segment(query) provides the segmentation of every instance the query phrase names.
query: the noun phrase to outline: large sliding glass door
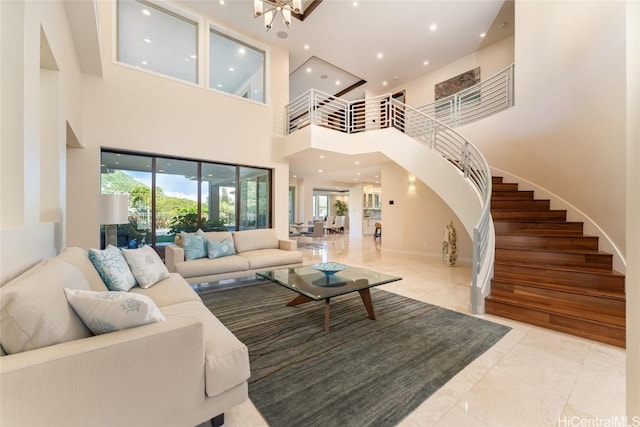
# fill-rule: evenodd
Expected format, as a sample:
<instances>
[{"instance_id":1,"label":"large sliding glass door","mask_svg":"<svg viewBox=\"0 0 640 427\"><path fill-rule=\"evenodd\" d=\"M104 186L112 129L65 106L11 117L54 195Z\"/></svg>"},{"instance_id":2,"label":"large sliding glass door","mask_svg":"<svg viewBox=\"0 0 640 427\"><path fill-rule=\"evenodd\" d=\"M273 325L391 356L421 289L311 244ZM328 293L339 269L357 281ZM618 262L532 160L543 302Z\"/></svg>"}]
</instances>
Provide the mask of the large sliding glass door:
<instances>
[{"instance_id":1,"label":"large sliding glass door","mask_svg":"<svg viewBox=\"0 0 640 427\"><path fill-rule=\"evenodd\" d=\"M271 227L271 170L267 169L157 156L103 150L101 162L101 193L106 194L129 194L129 224L118 226L118 246L136 247L143 244L150 244L162 254L161 247L174 241L175 234L184 231L221 229L232 230L266 228Z\"/></svg>"}]
</instances>

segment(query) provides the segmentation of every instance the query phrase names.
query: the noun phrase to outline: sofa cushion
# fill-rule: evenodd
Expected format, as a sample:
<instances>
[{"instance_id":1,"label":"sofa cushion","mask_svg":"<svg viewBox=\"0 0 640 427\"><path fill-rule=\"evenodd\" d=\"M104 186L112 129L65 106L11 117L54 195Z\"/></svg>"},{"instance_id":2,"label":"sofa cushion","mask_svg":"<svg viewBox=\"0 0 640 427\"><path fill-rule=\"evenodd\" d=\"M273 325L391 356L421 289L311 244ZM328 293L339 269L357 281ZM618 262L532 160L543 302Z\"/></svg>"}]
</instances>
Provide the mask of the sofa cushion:
<instances>
[{"instance_id":1,"label":"sofa cushion","mask_svg":"<svg viewBox=\"0 0 640 427\"><path fill-rule=\"evenodd\" d=\"M137 284L135 279L121 251L114 246L108 245L106 249L102 250L94 249L89 249L89 259L96 269L109 290L114 291L127 291Z\"/></svg>"},{"instance_id":2,"label":"sofa cushion","mask_svg":"<svg viewBox=\"0 0 640 427\"><path fill-rule=\"evenodd\" d=\"M185 256L185 260L194 260L206 257L207 255L207 241L204 237L197 235L184 232L181 232L181 241Z\"/></svg>"},{"instance_id":3,"label":"sofa cushion","mask_svg":"<svg viewBox=\"0 0 640 427\"><path fill-rule=\"evenodd\" d=\"M91 290L90 286L80 269L68 263L49 261L31 270L30 274L17 278L0 288L0 338L3 348L8 354L12 354L91 336L92 334L65 299L64 288Z\"/></svg>"},{"instance_id":4,"label":"sofa cushion","mask_svg":"<svg viewBox=\"0 0 640 427\"><path fill-rule=\"evenodd\" d=\"M61 254L49 260L51 262L62 262L70 264L78 268L82 273L93 291L106 291L107 287L100 276L98 272L90 260L86 251L78 247L70 247L63 250Z\"/></svg>"},{"instance_id":5,"label":"sofa cushion","mask_svg":"<svg viewBox=\"0 0 640 427\"><path fill-rule=\"evenodd\" d=\"M287 251L279 249L260 249L262 250L257 250L242 252L239 256L247 259L249 263L249 268L253 270L291 264L297 264L302 263L303 259L302 253L298 251Z\"/></svg>"},{"instance_id":6,"label":"sofa cushion","mask_svg":"<svg viewBox=\"0 0 640 427\"><path fill-rule=\"evenodd\" d=\"M176 273L171 273L168 278L159 282L150 288L144 289L137 286L131 289L129 293L136 293L148 296L160 307L188 301L200 301L200 297L185 280L185 279Z\"/></svg>"},{"instance_id":7,"label":"sofa cushion","mask_svg":"<svg viewBox=\"0 0 640 427\"><path fill-rule=\"evenodd\" d=\"M213 259L206 258L189 261L180 262L175 265L176 272L185 278L202 276L247 270L249 269L249 264L248 259L235 255L234 255Z\"/></svg>"},{"instance_id":8,"label":"sofa cushion","mask_svg":"<svg viewBox=\"0 0 640 427\"><path fill-rule=\"evenodd\" d=\"M122 252L138 284L142 288L148 288L156 284L156 283L169 277L169 272L157 253L151 246L144 245L140 248L134 249L123 249Z\"/></svg>"},{"instance_id":9,"label":"sofa cushion","mask_svg":"<svg viewBox=\"0 0 640 427\"><path fill-rule=\"evenodd\" d=\"M102 292L66 289L64 291L68 301L89 329L96 335L144 325L164 320L164 317L154 302L147 296L133 293L108 291Z\"/></svg>"},{"instance_id":10,"label":"sofa cushion","mask_svg":"<svg viewBox=\"0 0 640 427\"><path fill-rule=\"evenodd\" d=\"M203 322L204 326L205 361L205 370L206 392L207 396L212 397L231 389L248 380L250 373L248 350L246 346L235 337L201 302L187 302L160 308L166 318L185 315L193 315Z\"/></svg>"},{"instance_id":11,"label":"sofa cushion","mask_svg":"<svg viewBox=\"0 0 640 427\"><path fill-rule=\"evenodd\" d=\"M279 246L278 238L274 229L258 229L254 230L244 230L235 232L233 236L235 248L238 253L248 251L262 249L277 249Z\"/></svg>"}]
</instances>

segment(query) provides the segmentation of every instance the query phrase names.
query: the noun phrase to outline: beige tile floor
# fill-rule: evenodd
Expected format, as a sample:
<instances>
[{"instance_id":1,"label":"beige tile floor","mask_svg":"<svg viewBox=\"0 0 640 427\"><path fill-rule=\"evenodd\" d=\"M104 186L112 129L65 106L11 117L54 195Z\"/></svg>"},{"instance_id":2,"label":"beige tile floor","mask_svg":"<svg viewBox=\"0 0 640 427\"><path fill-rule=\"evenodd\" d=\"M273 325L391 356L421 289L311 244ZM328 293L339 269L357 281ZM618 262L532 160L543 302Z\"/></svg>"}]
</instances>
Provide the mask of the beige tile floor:
<instances>
[{"instance_id":1,"label":"beige tile floor","mask_svg":"<svg viewBox=\"0 0 640 427\"><path fill-rule=\"evenodd\" d=\"M619 348L490 315L477 316L510 326L512 330L501 340L452 379L398 425L408 427L439 426L543 426L622 425L625 406L625 351ZM402 276L403 280L382 286L385 290L450 309L469 314L468 306L471 271L469 264L447 268L440 259L384 251L371 237L357 238L346 235L328 235L322 249L302 248L305 264L326 261L336 261ZM267 425L251 402L247 402L225 413L227 427L255 427Z\"/></svg>"}]
</instances>

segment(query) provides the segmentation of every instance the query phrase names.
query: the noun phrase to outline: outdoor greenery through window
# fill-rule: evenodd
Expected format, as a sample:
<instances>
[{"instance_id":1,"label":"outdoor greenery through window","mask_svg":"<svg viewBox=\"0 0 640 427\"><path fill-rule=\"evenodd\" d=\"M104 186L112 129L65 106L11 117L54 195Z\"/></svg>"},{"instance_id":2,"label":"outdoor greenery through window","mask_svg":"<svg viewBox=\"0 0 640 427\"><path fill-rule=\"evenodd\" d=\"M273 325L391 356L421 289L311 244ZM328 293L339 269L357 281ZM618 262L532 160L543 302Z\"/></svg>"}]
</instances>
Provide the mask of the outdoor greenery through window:
<instances>
[{"instance_id":1,"label":"outdoor greenery through window","mask_svg":"<svg viewBox=\"0 0 640 427\"><path fill-rule=\"evenodd\" d=\"M157 156L103 150L101 154L101 194L129 194L129 224L118 226L118 246L135 247L148 243L158 249L174 241L175 234L182 231L193 232L200 228L206 231L223 230L231 231L248 229L267 228L271 226L271 170L267 169ZM104 231L101 229L101 246L104 247Z\"/></svg>"},{"instance_id":2,"label":"outdoor greenery through window","mask_svg":"<svg viewBox=\"0 0 640 427\"><path fill-rule=\"evenodd\" d=\"M231 94L263 103L265 102L264 88L265 84L265 52L233 39L211 28L209 44L210 56L209 84L211 88Z\"/></svg>"},{"instance_id":3,"label":"outdoor greenery through window","mask_svg":"<svg viewBox=\"0 0 640 427\"><path fill-rule=\"evenodd\" d=\"M118 27L117 60L135 67L152 71L172 77L194 83L198 83L198 23L183 16L159 7L149 2L137 0L118 0Z\"/></svg>"}]
</instances>

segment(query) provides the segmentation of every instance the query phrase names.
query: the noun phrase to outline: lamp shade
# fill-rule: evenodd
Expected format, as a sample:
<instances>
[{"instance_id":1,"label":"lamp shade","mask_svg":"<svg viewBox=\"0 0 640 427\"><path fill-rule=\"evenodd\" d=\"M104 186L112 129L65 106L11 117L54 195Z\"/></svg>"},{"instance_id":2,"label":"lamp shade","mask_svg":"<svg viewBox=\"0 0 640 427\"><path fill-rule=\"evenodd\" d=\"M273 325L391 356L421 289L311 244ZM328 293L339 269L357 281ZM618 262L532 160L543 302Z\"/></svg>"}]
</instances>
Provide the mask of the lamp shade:
<instances>
[{"instance_id":1,"label":"lamp shade","mask_svg":"<svg viewBox=\"0 0 640 427\"><path fill-rule=\"evenodd\" d=\"M128 210L129 198L127 194L102 194L100 197L100 224L128 224Z\"/></svg>"}]
</instances>

